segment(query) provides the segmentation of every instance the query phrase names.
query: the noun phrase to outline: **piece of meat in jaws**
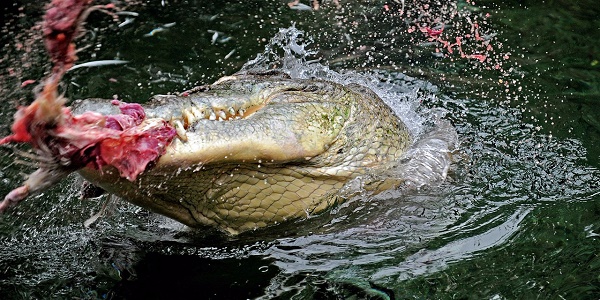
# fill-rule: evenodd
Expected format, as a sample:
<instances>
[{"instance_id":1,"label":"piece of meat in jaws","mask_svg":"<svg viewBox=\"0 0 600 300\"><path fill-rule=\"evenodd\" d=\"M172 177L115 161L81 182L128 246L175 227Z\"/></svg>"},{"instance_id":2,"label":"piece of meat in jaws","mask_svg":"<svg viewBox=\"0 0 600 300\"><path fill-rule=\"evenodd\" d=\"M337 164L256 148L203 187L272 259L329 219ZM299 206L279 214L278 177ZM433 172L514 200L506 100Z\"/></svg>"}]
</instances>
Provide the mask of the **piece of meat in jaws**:
<instances>
[{"instance_id":1,"label":"piece of meat in jaws","mask_svg":"<svg viewBox=\"0 0 600 300\"><path fill-rule=\"evenodd\" d=\"M12 143L25 143L30 145L35 153L33 158L40 168L30 175L23 185L10 192L0 204L0 213L34 193L39 192L56 183L70 173L87 166L98 169L108 165L115 167L123 178L133 181L152 162L158 159L163 153L176 134L176 130L164 120L148 118L140 104L130 104L114 100L112 104L117 105L122 113L108 116L93 112L86 112L80 115L74 115L69 108L64 106L66 99L59 94L58 85L63 75L77 60L74 40L81 32L82 23L91 11L113 9L113 4L90 6L93 0L54 0L48 5L42 26L44 42L53 66L51 74L42 83L43 89L29 106L19 107L14 117L12 128L12 134L0 140L0 145Z\"/></svg>"}]
</instances>

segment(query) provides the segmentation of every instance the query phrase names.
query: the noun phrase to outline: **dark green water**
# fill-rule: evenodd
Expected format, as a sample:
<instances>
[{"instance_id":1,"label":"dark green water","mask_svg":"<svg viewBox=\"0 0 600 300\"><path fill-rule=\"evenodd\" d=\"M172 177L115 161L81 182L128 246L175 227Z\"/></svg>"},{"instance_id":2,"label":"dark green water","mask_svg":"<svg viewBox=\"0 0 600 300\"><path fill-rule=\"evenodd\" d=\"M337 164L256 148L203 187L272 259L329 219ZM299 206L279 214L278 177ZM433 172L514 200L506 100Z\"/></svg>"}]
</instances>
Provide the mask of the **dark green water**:
<instances>
[{"instance_id":1,"label":"dark green water","mask_svg":"<svg viewBox=\"0 0 600 300\"><path fill-rule=\"evenodd\" d=\"M341 1L341 9L327 0L319 11L291 11L284 1L152 1L128 4L127 10L140 14L137 16L121 16L120 22L94 12L86 27L88 32L79 43L81 63L100 59L122 59L130 62L119 66L75 69L65 77L63 89L69 98L118 96L127 101L143 101L153 94L177 92L234 72L262 51L281 28L295 27L305 32L304 40L314 39L309 48L318 52L310 57L334 70L374 73L389 93L405 93L401 108L413 103L404 116L422 116L426 124L435 109L445 109L460 136L460 151L445 183L413 192L391 191L376 197L360 197L322 216L271 232L256 232L231 239L213 232L188 232L177 224L123 203L109 204L106 215L88 229L81 223L101 209L102 201L78 201L78 179L75 177L48 192L29 200L0 218L0 299L73 298L95 299L600 299L600 111L594 108L600 100L600 8L594 1L462 1L436 5L434 1L405 1L405 10L393 1ZM3 4L4 28L0 37L0 134L7 135L15 104L31 101L34 86L18 87L26 79L40 79L49 68L35 26L42 16L42 6L31 1ZM452 41L463 36L463 53L487 55L485 62L461 57L455 47L452 54L413 27L445 24L441 39ZM6 195L30 169L14 163L11 149L2 148L0 193ZM476 41L473 23L479 24L478 33L485 38ZM167 30L144 36L162 25ZM128 17L134 22L119 26ZM286 48L272 47L279 54Z\"/></svg>"}]
</instances>

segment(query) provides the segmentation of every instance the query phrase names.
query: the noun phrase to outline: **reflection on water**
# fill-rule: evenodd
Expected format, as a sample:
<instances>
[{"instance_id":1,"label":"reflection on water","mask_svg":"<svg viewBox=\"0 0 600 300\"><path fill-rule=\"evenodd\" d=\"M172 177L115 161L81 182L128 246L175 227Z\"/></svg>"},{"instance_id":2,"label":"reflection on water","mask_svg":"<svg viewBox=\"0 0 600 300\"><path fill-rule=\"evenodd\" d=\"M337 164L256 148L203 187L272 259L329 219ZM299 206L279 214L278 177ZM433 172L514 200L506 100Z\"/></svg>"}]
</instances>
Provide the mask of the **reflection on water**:
<instances>
[{"instance_id":1,"label":"reflection on water","mask_svg":"<svg viewBox=\"0 0 600 300\"><path fill-rule=\"evenodd\" d=\"M275 62L298 77L328 78L340 82L359 82L373 88L408 124L414 135L424 137L442 119L451 121L458 132L460 144L446 182L413 190L391 190L374 196L358 193L348 202L317 217L271 231L250 233L232 239L211 231L188 231L177 223L122 202L110 202L105 214L89 229L81 223L100 210L103 202L78 200L79 179L74 177L57 188L27 201L0 219L0 293L3 299L24 298L179 298L191 293L207 298L256 298L303 299L347 297L384 299L399 298L560 298L593 298L600 293L599 222L598 171L585 157L598 154L593 134L587 136L578 116L552 107L568 107L559 98L553 101L539 91L548 88L530 80L527 52L521 50L517 36L503 37L500 28L486 27L480 31L490 36L495 51L486 54L493 58L486 64L435 54L435 44L418 32L409 32L415 18L446 20L447 34L469 34L474 19L493 23L495 12L506 25L510 8L498 12L463 1L433 7L430 13L409 0L402 14L390 3L347 1L340 10L324 5L319 12L289 10L284 3L243 2L235 3L180 1L163 5L160 1L127 7L140 14L127 24L111 24L99 15L93 15L82 43L92 45L81 53L81 62L103 59L123 59L131 62L123 66L108 66L72 71L65 89L70 98L95 96L109 98L116 93L127 100L144 99L152 94L183 90L242 68ZM2 67L19 75L2 76L2 97L24 102L31 88L17 88L24 79L42 77L44 58L35 43L26 44L29 66L20 65L21 50L3 48ZM23 166L14 165L10 149L3 149L0 190L4 194L18 183ZM307 34L280 45L267 42L292 23ZM7 133L13 105L5 102L0 113L3 136ZM13 23L7 28L22 28L14 34L25 39L34 20L25 17L25 25ZM35 13L34 4L22 4L26 13ZM6 15L16 19L17 10L6 8ZM498 62L503 62L501 73L492 68ZM582 124L594 122L591 111ZM539 121L546 115L555 117L551 122ZM325 65L346 71L330 72ZM493 17L483 18L489 10ZM506 52L512 58L504 62Z\"/></svg>"}]
</instances>

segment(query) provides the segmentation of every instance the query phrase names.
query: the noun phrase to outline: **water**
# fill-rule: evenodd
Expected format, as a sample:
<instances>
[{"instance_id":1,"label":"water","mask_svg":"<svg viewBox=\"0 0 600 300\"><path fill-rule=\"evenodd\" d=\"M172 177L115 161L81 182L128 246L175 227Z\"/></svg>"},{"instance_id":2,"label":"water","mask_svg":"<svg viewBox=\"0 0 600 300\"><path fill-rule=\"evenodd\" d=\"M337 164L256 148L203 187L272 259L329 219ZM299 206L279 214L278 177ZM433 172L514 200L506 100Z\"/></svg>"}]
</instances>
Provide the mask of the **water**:
<instances>
[{"instance_id":1,"label":"water","mask_svg":"<svg viewBox=\"0 0 600 300\"><path fill-rule=\"evenodd\" d=\"M247 1L240 3L181 1L130 2L128 10L140 13L130 24L112 23L109 17L93 13L81 45L91 45L80 53L80 62L104 59L129 60L127 65L84 68L68 73L63 88L69 98L120 96L128 101L147 99L152 94L180 91L251 66L281 61L287 50L307 59L279 63L296 77L313 77L357 81L375 88L407 123L414 134L422 137L442 119L451 121L460 141L446 181L413 190L393 190L373 196L362 193L321 216L274 231L249 233L232 239L212 232L191 232L176 223L124 203L109 202L103 216L88 229L81 223L102 209L103 201L79 201L77 194L78 179L74 177L50 191L24 203L0 219L0 293L3 299L54 298L182 298L191 293L201 298L328 299L348 298L405 299L485 298L490 299L539 298L596 299L600 296L600 209L598 160L598 114L592 109L600 82L597 64L599 58L597 9L591 1L538 3L480 1L475 4L461 1L446 3L405 1L404 11L395 3L342 1L340 10L327 0L317 12L289 10L283 2ZM1 95L5 98L0 111L3 136L7 133L15 102L26 103L34 86L18 87L26 79L39 79L48 67L32 27L40 15L40 5L23 1L4 8L9 35L3 35ZM476 20L484 40L465 39L464 54L484 54L489 58L482 62L445 51L413 25L416 18L437 30L444 23L444 40L471 34ZM3 149L0 190L4 194L17 185L27 168L14 164L10 149ZM284 28L288 29L292 26L305 32L293 46L268 44ZM267 59L254 61L258 53L266 53ZM160 27L165 28L150 36L143 36Z\"/></svg>"}]
</instances>

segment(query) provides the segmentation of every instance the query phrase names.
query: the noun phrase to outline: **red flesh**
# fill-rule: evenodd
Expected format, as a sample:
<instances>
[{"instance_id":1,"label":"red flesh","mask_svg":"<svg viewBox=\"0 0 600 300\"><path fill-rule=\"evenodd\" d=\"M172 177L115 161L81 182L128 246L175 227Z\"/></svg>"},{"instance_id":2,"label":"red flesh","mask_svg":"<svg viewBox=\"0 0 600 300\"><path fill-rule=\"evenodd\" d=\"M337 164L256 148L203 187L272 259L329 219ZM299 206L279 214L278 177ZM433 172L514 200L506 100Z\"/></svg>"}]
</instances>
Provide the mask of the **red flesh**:
<instances>
[{"instance_id":1,"label":"red flesh","mask_svg":"<svg viewBox=\"0 0 600 300\"><path fill-rule=\"evenodd\" d=\"M86 112L80 115L73 115L70 109L64 106L66 100L58 95L57 86L62 76L76 61L75 46L72 42L77 36L82 22L92 8L87 8L93 0L52 0L44 19L43 29L45 44L54 66L51 74L44 84L43 90L33 103L26 107L19 107L12 128L12 134L0 140L0 145L10 143L28 143L46 163L30 176L24 185L10 192L0 204L0 212L24 199L30 194L44 189L57 182L69 173L87 166L99 169L104 166L109 165L118 169L122 177L134 181L139 174L144 171L149 163L155 161L161 156L176 134L175 129L163 120L154 120L150 123L144 123L146 116L142 107L138 104L129 104L114 100L111 104L120 106L121 114L105 116L94 112Z\"/></svg>"},{"instance_id":2,"label":"red flesh","mask_svg":"<svg viewBox=\"0 0 600 300\"><path fill-rule=\"evenodd\" d=\"M67 71L76 60L75 51L75 45L71 42L77 37L79 29L87 14L87 9L93 0L53 0L47 9L44 19L43 30L45 45L54 65L54 73Z\"/></svg>"}]
</instances>

